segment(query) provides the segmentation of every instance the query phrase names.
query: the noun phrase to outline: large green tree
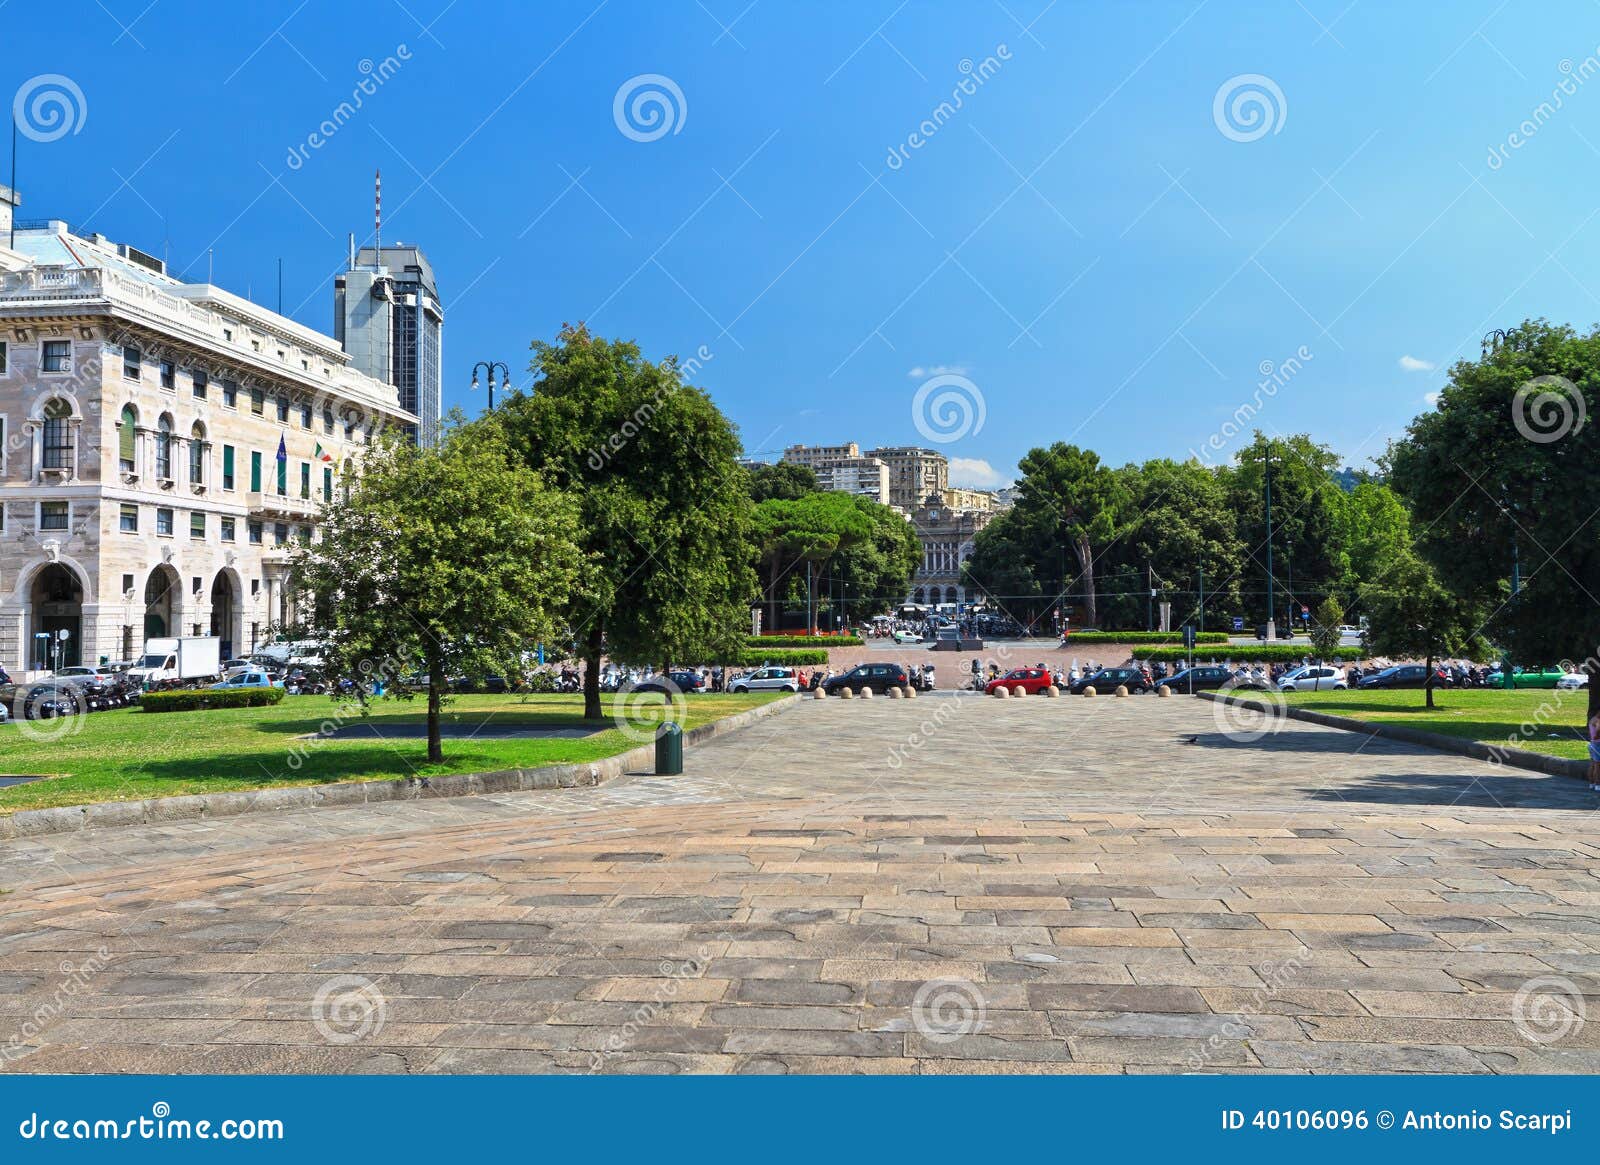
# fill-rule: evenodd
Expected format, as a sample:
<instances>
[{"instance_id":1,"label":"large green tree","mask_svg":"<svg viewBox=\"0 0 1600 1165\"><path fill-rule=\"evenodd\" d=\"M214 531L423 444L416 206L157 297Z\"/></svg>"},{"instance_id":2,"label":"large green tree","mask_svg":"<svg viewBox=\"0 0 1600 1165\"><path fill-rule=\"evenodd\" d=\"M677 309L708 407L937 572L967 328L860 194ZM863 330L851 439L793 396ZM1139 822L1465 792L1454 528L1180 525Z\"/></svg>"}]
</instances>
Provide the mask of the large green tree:
<instances>
[{"instance_id":1,"label":"large green tree","mask_svg":"<svg viewBox=\"0 0 1600 1165\"><path fill-rule=\"evenodd\" d=\"M874 532L873 523L851 494L826 491L802 495L792 500L773 498L754 506L752 539L760 572L769 630L778 630L780 613L791 583L803 582L810 612L814 615L815 581L820 567L842 550L870 541Z\"/></svg>"},{"instance_id":2,"label":"large green tree","mask_svg":"<svg viewBox=\"0 0 1600 1165\"><path fill-rule=\"evenodd\" d=\"M748 470L748 487L751 498L755 503L770 500L794 500L809 493L818 492L820 488L816 474L809 466L797 463L781 461L754 467Z\"/></svg>"},{"instance_id":3,"label":"large green tree","mask_svg":"<svg viewBox=\"0 0 1600 1165\"><path fill-rule=\"evenodd\" d=\"M673 356L658 363L645 359L635 343L594 337L583 325L565 327L555 343L534 343L532 392L514 394L500 409L518 459L579 499L581 545L595 565L564 609L585 666L585 718L600 719L599 667L602 656L633 664L730 657L740 644L756 580L750 568L751 504L737 459L741 451L737 430L701 389L686 383Z\"/></svg>"},{"instance_id":4,"label":"large green tree","mask_svg":"<svg viewBox=\"0 0 1600 1165\"><path fill-rule=\"evenodd\" d=\"M1417 417L1391 453L1392 485L1411 505L1421 551L1454 593L1493 597L1485 631L1519 663L1538 664L1564 659L1581 660L1588 674L1589 716L1600 712L1600 510L1596 509L1600 483L1600 329L1584 334L1540 320L1524 322L1478 360L1456 363L1435 409ZM1512 595L1513 565L1521 587Z\"/></svg>"},{"instance_id":5,"label":"large green tree","mask_svg":"<svg viewBox=\"0 0 1600 1165\"><path fill-rule=\"evenodd\" d=\"M496 417L463 425L453 417L435 447L420 447L389 437L372 446L350 488L347 500L330 505L320 523L318 540L294 550L293 566L298 584L313 598L319 627L331 633L325 653L330 678L354 680L353 696L365 702L383 680L389 695L409 696L409 689L394 682L420 668L427 695L427 761L442 762L440 716L449 676L462 673L520 671L524 652L559 635L558 615L584 574L575 501L510 459L508 441Z\"/></svg>"},{"instance_id":6,"label":"large green tree","mask_svg":"<svg viewBox=\"0 0 1600 1165\"><path fill-rule=\"evenodd\" d=\"M1247 551L1242 598L1249 609L1282 621L1286 616L1298 623L1299 605L1310 606L1340 585L1348 573L1347 559L1338 535L1342 492L1333 474L1339 458L1305 434L1271 438L1257 431L1251 444L1238 452L1235 464L1225 474L1240 539ZM1272 519L1270 541L1266 517L1266 496L1270 477ZM1269 544L1271 548L1271 588L1267 570Z\"/></svg>"},{"instance_id":7,"label":"large green tree","mask_svg":"<svg viewBox=\"0 0 1600 1165\"><path fill-rule=\"evenodd\" d=\"M1365 601L1369 622L1365 637L1373 654L1425 659L1428 670L1425 692L1425 706L1434 707L1434 661L1442 658L1479 655L1484 647L1478 633L1484 612L1483 606L1445 586L1427 563L1407 549L1382 571L1382 581L1365 589Z\"/></svg>"},{"instance_id":8,"label":"large green tree","mask_svg":"<svg viewBox=\"0 0 1600 1165\"><path fill-rule=\"evenodd\" d=\"M1020 512L1020 522L1038 532L1048 531L1051 543L1061 552L1061 593L1081 595L1085 626L1098 625L1099 615L1096 581L1098 556L1117 532L1119 518L1128 501L1124 482L1092 451L1059 441L1049 447L1032 449L1020 460L1016 507ZM1044 577L1049 577L1044 562L1034 568ZM1068 572L1068 555L1076 573Z\"/></svg>"},{"instance_id":9,"label":"large green tree","mask_svg":"<svg viewBox=\"0 0 1600 1165\"><path fill-rule=\"evenodd\" d=\"M1218 613L1237 609L1244 552L1226 484L1218 474L1193 460L1183 463L1160 459L1120 470L1130 500L1114 545L1107 551L1126 583L1115 589L1146 595L1146 586L1154 583L1159 598L1173 602L1176 622L1199 621L1202 587L1212 629L1223 625ZM1136 621L1144 620L1148 604L1135 597Z\"/></svg>"},{"instance_id":10,"label":"large green tree","mask_svg":"<svg viewBox=\"0 0 1600 1165\"><path fill-rule=\"evenodd\" d=\"M904 600L922 557L922 549L913 525L896 511L869 498L854 496L852 500L857 511L869 526L868 536L858 541L846 542L824 566L830 582L837 580L842 598L842 612L848 620L859 620L889 611Z\"/></svg>"}]
</instances>

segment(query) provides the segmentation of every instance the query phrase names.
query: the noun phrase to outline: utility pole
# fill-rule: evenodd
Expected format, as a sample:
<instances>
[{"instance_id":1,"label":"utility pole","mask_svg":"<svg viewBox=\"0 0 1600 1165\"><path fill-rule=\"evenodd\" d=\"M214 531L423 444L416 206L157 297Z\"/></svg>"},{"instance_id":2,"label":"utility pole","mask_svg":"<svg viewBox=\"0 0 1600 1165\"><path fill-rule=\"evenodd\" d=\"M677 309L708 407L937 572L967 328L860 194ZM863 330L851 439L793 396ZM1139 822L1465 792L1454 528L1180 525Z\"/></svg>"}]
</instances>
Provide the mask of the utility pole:
<instances>
[{"instance_id":1,"label":"utility pole","mask_svg":"<svg viewBox=\"0 0 1600 1165\"><path fill-rule=\"evenodd\" d=\"M1204 582L1203 564L1197 568L1198 584L1198 625L1197 630L1202 633L1205 629L1204 624Z\"/></svg>"},{"instance_id":2,"label":"utility pole","mask_svg":"<svg viewBox=\"0 0 1600 1165\"><path fill-rule=\"evenodd\" d=\"M1147 559L1147 631L1153 631L1153 603L1155 592L1153 584L1153 571L1151 563Z\"/></svg>"}]
</instances>

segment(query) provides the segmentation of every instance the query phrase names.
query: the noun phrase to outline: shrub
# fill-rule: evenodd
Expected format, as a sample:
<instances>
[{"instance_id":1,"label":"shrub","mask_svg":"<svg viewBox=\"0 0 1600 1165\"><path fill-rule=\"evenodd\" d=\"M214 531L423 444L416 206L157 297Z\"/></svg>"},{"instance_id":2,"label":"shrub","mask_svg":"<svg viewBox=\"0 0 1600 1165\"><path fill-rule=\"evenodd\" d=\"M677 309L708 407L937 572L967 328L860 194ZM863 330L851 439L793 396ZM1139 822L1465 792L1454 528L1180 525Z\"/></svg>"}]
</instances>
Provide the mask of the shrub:
<instances>
[{"instance_id":1,"label":"shrub","mask_svg":"<svg viewBox=\"0 0 1600 1165\"><path fill-rule=\"evenodd\" d=\"M1099 631L1073 632L1067 637L1066 646L1071 647L1077 644L1127 643L1132 644L1183 645L1183 636L1181 630L1172 632L1124 631ZM1228 633L1207 631L1196 633L1196 644L1227 644Z\"/></svg>"},{"instance_id":2,"label":"shrub","mask_svg":"<svg viewBox=\"0 0 1600 1165\"><path fill-rule=\"evenodd\" d=\"M862 646L863 640L857 635L824 635L814 636L792 635L764 635L747 637L744 644L749 648L804 648Z\"/></svg>"},{"instance_id":3,"label":"shrub","mask_svg":"<svg viewBox=\"0 0 1600 1165\"><path fill-rule=\"evenodd\" d=\"M826 664L829 658L826 650L812 648L808 649L747 649L739 653L736 663L740 667L759 667L764 665L779 666L796 666Z\"/></svg>"},{"instance_id":4,"label":"shrub","mask_svg":"<svg viewBox=\"0 0 1600 1165\"><path fill-rule=\"evenodd\" d=\"M1227 659L1235 662L1298 663L1308 656L1315 659L1317 655L1305 644L1272 644L1248 643L1229 645L1221 650L1213 645L1197 646L1192 655L1197 665ZM1137 648L1133 656L1143 661L1185 662L1190 654L1181 647ZM1341 647L1328 662L1353 662L1365 658L1367 653L1361 647Z\"/></svg>"},{"instance_id":5,"label":"shrub","mask_svg":"<svg viewBox=\"0 0 1600 1165\"><path fill-rule=\"evenodd\" d=\"M200 689L147 692L140 696L139 707L143 712L172 712L276 705L284 698L285 692L280 688L261 687L220 690Z\"/></svg>"}]
</instances>

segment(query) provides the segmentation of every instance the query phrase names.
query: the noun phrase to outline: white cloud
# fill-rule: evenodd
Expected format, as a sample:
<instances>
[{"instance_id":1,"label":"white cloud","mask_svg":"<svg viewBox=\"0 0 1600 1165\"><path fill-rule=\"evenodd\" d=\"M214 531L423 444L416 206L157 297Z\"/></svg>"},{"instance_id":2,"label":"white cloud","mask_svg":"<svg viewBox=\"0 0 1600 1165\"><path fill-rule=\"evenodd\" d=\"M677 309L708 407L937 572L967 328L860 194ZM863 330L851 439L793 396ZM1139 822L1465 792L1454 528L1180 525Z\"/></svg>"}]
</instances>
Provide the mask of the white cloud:
<instances>
[{"instance_id":1,"label":"white cloud","mask_svg":"<svg viewBox=\"0 0 1600 1165\"><path fill-rule=\"evenodd\" d=\"M1424 360L1408 355L1402 355L1398 361L1399 367L1408 372L1426 372L1433 371L1436 366L1433 362Z\"/></svg>"},{"instance_id":2,"label":"white cloud","mask_svg":"<svg viewBox=\"0 0 1600 1165\"><path fill-rule=\"evenodd\" d=\"M1424 394L1423 400L1431 407L1437 407L1441 397L1441 393L1436 391Z\"/></svg>"},{"instance_id":3,"label":"white cloud","mask_svg":"<svg viewBox=\"0 0 1600 1165\"><path fill-rule=\"evenodd\" d=\"M969 368L963 365L939 365L923 366L919 365L908 370L907 376L914 379L922 379L942 375L967 375Z\"/></svg>"},{"instance_id":4,"label":"white cloud","mask_svg":"<svg viewBox=\"0 0 1600 1165\"><path fill-rule=\"evenodd\" d=\"M1009 483L1010 479L995 469L987 460L981 459L952 457L949 461L949 479L952 486L987 489L998 488Z\"/></svg>"}]
</instances>

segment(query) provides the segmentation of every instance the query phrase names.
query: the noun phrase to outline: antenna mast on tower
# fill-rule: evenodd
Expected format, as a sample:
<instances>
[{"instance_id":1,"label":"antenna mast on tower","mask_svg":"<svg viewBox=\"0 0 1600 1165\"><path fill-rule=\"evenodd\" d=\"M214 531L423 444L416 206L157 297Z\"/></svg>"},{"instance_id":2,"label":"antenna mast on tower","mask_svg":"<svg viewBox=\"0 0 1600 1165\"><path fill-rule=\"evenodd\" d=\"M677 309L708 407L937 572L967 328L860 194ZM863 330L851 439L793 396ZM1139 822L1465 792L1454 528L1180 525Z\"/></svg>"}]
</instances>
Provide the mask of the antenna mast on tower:
<instances>
[{"instance_id":1,"label":"antenna mast on tower","mask_svg":"<svg viewBox=\"0 0 1600 1165\"><path fill-rule=\"evenodd\" d=\"M375 173L374 218L374 236L375 266L381 265L381 169L376 169Z\"/></svg>"}]
</instances>

